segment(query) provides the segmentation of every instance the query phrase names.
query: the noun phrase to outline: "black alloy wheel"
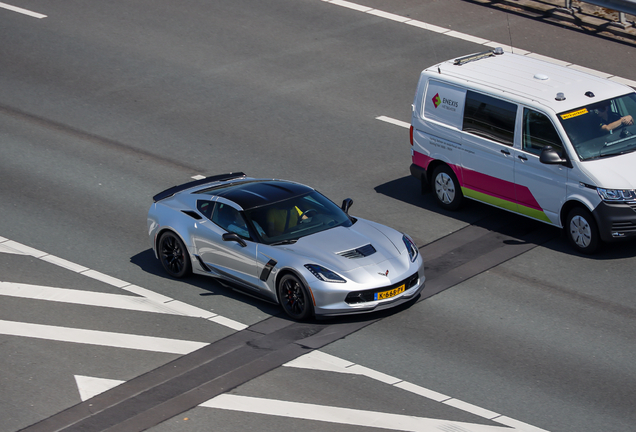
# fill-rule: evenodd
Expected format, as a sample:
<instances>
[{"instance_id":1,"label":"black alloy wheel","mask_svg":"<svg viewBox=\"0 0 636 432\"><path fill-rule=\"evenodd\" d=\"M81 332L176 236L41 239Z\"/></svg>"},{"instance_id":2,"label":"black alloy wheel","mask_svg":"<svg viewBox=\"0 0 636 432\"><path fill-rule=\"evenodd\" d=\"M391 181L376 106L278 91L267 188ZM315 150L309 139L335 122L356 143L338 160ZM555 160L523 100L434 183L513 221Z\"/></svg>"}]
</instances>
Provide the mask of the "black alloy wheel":
<instances>
[{"instance_id":1,"label":"black alloy wheel","mask_svg":"<svg viewBox=\"0 0 636 432\"><path fill-rule=\"evenodd\" d=\"M291 274L286 274L281 279L278 285L278 294L280 303L284 310L292 319L300 321L309 318L313 313L313 308L311 298L303 283L295 276Z\"/></svg>"},{"instance_id":2,"label":"black alloy wheel","mask_svg":"<svg viewBox=\"0 0 636 432\"><path fill-rule=\"evenodd\" d=\"M162 234L159 241L159 256L163 267L170 276L177 278L182 278L188 275L191 271L191 265L187 250L181 239L174 232L167 232Z\"/></svg>"}]
</instances>

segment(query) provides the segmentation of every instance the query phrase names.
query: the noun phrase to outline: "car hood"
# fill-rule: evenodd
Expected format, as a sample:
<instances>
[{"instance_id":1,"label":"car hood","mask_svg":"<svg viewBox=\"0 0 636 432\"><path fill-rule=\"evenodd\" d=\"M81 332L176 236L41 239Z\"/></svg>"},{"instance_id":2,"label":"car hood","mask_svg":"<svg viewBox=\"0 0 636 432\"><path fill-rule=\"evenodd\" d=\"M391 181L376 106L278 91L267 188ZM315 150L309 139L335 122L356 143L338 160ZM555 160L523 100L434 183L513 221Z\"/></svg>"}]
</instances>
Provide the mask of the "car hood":
<instances>
[{"instance_id":1,"label":"car hood","mask_svg":"<svg viewBox=\"0 0 636 432\"><path fill-rule=\"evenodd\" d=\"M338 227L300 238L295 244L283 246L286 251L306 257L307 263L323 265L331 270L345 273L363 267L377 265L388 260L394 259L407 252L402 240L402 234L388 227L358 218L356 223L350 227ZM351 253L356 257L347 257L342 254L371 244L376 251L364 257L359 254Z\"/></svg>"}]
</instances>

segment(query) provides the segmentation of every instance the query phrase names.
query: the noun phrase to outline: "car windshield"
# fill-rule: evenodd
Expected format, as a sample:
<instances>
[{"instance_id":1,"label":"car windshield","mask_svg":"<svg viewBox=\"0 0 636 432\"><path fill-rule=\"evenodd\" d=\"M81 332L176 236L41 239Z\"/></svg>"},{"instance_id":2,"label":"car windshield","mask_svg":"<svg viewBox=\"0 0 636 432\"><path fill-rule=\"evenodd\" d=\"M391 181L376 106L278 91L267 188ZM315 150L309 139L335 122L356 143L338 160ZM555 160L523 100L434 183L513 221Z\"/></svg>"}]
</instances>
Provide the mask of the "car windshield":
<instances>
[{"instance_id":1,"label":"car windshield","mask_svg":"<svg viewBox=\"0 0 636 432\"><path fill-rule=\"evenodd\" d=\"M308 194L245 211L246 216L253 226L263 243L269 244L294 242L299 238L339 226L351 226L352 222L346 213L331 201L316 191Z\"/></svg>"},{"instance_id":2,"label":"car windshield","mask_svg":"<svg viewBox=\"0 0 636 432\"><path fill-rule=\"evenodd\" d=\"M569 138L578 156L582 161L619 155L636 150L636 126L633 125L636 118L636 93L631 93L626 95L590 104L558 115L559 119Z\"/></svg>"}]
</instances>

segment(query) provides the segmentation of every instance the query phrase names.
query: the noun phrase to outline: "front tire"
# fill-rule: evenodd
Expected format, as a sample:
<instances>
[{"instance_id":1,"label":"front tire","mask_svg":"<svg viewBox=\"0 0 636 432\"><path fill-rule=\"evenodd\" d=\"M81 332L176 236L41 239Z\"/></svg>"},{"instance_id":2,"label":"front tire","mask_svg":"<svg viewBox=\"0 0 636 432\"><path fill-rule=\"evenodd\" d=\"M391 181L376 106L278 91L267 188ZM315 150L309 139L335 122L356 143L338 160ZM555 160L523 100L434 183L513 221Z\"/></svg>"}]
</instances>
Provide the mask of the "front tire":
<instances>
[{"instance_id":1,"label":"front tire","mask_svg":"<svg viewBox=\"0 0 636 432\"><path fill-rule=\"evenodd\" d=\"M175 233L169 231L162 234L159 240L158 247L160 261L165 271L171 276L175 278L182 278L188 276L191 272L191 264L188 252L183 242Z\"/></svg>"},{"instance_id":2,"label":"front tire","mask_svg":"<svg viewBox=\"0 0 636 432\"><path fill-rule=\"evenodd\" d=\"M286 274L280 279L278 286L278 295L280 303L286 314L294 320L301 321L306 319L313 315L313 307L310 295L307 289L301 281L294 274Z\"/></svg>"},{"instance_id":3,"label":"front tire","mask_svg":"<svg viewBox=\"0 0 636 432\"><path fill-rule=\"evenodd\" d=\"M591 254L596 251L599 244L599 234L597 225L593 216L588 210L581 207L574 207L568 214L564 228L569 242L577 251L586 254Z\"/></svg>"},{"instance_id":4,"label":"front tire","mask_svg":"<svg viewBox=\"0 0 636 432\"><path fill-rule=\"evenodd\" d=\"M433 188L434 196L439 206L444 209L453 211L459 209L463 202L463 194L457 178L452 170L446 165L440 165L433 171Z\"/></svg>"}]
</instances>

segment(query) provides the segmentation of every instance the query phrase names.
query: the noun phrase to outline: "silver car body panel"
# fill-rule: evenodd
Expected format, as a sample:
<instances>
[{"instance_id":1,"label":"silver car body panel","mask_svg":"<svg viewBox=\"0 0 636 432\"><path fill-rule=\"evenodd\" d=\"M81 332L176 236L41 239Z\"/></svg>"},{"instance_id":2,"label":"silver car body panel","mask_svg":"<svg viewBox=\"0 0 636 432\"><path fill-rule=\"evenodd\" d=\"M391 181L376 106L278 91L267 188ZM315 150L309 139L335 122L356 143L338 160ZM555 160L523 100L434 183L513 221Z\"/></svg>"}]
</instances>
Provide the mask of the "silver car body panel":
<instances>
[{"instance_id":1,"label":"silver car body panel","mask_svg":"<svg viewBox=\"0 0 636 432\"><path fill-rule=\"evenodd\" d=\"M402 233L383 225L359 218L349 227L339 226L300 238L295 243L271 245L245 239L244 246L237 241L226 241L221 237L228 232L197 211L197 200L217 201L230 205L239 211L243 210L239 205L222 197L192 193L210 185L198 186L180 191L151 205L148 215L148 233L152 247L158 259L157 239L166 229L175 232L187 246L193 273L219 278L239 285L245 290L277 303L277 283L280 277L287 272L292 272L302 280L310 291L314 305L314 311L317 316L328 316L360 313L389 308L410 301L422 291L425 282L423 260L418 252L416 259L411 261ZM384 300L370 300L353 303L344 301L350 293L397 288L407 280L409 285L404 292ZM341 283L321 281L306 268L307 264L319 265L340 275L346 281ZM356 249L372 245L375 252L367 256L355 253Z\"/></svg>"}]
</instances>

